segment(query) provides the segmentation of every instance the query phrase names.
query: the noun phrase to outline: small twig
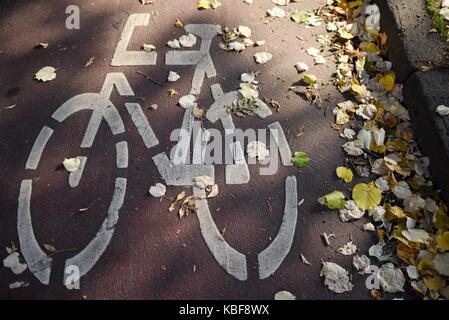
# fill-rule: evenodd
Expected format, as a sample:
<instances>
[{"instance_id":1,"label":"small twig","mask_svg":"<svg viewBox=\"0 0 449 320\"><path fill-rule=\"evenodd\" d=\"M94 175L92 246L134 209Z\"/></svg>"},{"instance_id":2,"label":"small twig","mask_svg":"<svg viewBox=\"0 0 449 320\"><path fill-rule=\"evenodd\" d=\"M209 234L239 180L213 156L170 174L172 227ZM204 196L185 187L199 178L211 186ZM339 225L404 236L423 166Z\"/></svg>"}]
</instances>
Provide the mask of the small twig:
<instances>
[{"instance_id":1,"label":"small twig","mask_svg":"<svg viewBox=\"0 0 449 320\"><path fill-rule=\"evenodd\" d=\"M154 83L159 86L163 87L164 85L164 84L158 81L146 74L140 71L137 71L136 73L141 75L145 77L148 80Z\"/></svg>"}]
</instances>

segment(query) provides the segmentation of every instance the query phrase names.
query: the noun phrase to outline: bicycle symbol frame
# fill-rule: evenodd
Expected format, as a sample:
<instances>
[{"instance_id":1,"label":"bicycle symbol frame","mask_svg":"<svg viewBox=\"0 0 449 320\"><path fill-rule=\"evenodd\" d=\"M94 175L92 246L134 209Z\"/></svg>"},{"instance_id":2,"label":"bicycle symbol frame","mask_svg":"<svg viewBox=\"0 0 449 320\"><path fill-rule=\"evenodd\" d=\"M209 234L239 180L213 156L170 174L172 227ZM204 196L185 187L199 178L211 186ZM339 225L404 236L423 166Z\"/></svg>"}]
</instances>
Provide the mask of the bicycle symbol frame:
<instances>
[{"instance_id":1,"label":"bicycle symbol frame","mask_svg":"<svg viewBox=\"0 0 449 320\"><path fill-rule=\"evenodd\" d=\"M204 189L197 188L194 182L195 177L203 175L214 177L214 166L201 164L175 164L163 152L152 158L161 176L169 186L191 186L195 195L203 200L197 200L197 216L204 241L217 262L228 274L241 281L247 280L247 267L246 256L229 245L221 235L210 212ZM108 73L106 77L100 93L87 93L78 95L65 102L53 113L52 118L61 123L70 116L82 110L92 111L80 148L90 148L94 141L101 122L103 118L114 136L125 132L124 124L117 109L109 99L115 87L120 96L134 96L134 92L123 73ZM298 215L297 186L296 176L288 176L285 182L285 209L279 232L270 245L258 254L259 278L264 279L273 274L279 267L289 252L294 238ZM41 248L34 235L30 208L33 180L24 179L21 183L18 201L18 233L21 250L30 270L42 284L49 285L52 260ZM96 235L87 246L74 256L66 260L65 267L76 265L80 271L80 276L87 274L104 253L110 243L124 202L127 185L127 177L116 177L114 191L106 217ZM216 71L209 51L213 38L219 34L221 27L217 25L199 24L185 25L186 32L194 34L201 39L200 51L168 51L165 57L166 65L191 65L195 67L190 94L200 94L205 76L211 78L216 76ZM150 21L150 14L131 14L128 19L110 65L114 66L156 65L157 52L126 51L135 27L148 25ZM220 121L226 134L236 129L231 115L227 112L226 107L238 98L239 93L235 91L224 94L219 84L212 84L211 91L215 101L206 113L206 119L212 123ZM231 144L234 163L225 166L225 184L244 184L249 182L250 176L242 145L236 142ZM160 144L139 103L125 103L125 106L145 145L148 149ZM54 131L48 126L44 126L35 141L25 166L28 171L37 169L43 152ZM176 148L181 152L179 156L185 158L191 155L182 151L190 144L195 120L191 108L186 108L182 124L182 128ZM291 152L286 138L281 126L277 121L268 126L279 151L283 166L291 165ZM128 168L128 142L121 141L116 144L116 167L122 169ZM199 146L194 146L193 158L195 163L201 162L209 137L206 129L201 129L202 138ZM80 156L81 162L80 169L69 174L68 182L71 188L76 188L80 182L83 171L88 161L87 157ZM270 108L258 99L257 115L263 119L272 115Z\"/></svg>"}]
</instances>

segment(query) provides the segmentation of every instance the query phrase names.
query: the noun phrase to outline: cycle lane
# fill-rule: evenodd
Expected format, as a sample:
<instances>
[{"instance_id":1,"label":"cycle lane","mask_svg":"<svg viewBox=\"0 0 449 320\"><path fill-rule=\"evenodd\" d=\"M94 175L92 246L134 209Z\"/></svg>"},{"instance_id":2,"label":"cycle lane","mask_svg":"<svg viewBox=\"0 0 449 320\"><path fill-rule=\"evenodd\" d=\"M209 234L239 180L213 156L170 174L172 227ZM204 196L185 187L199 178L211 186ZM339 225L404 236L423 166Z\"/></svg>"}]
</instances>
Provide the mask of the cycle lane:
<instances>
[{"instance_id":1,"label":"cycle lane","mask_svg":"<svg viewBox=\"0 0 449 320\"><path fill-rule=\"evenodd\" d=\"M19 38L8 36L0 57L7 70L2 76L8 92L17 87L23 88L10 98L2 97L2 104L17 103L16 107L2 111L2 129L4 136L3 180L2 209L2 247L12 241L17 242L17 198L20 182L25 177L38 178L36 192L32 200L33 222L38 242L52 244L59 250L76 249L55 254L53 272L49 287L44 287L27 271L23 276L31 283L27 289L4 291L6 297L138 298L272 298L278 290L288 290L302 298L335 298L323 285L319 275L321 259L336 261L350 270L351 260L336 253L337 249L348 241L350 233L363 253L372 243L374 235L361 231L362 221L352 224L343 224L335 213L325 211L315 200L322 195L342 187L334 176L334 169L342 163L339 134L329 126L333 121L329 107L327 116L286 89L300 79L294 67L296 62L309 59L303 49L318 45L310 35L314 30L295 26L298 33L289 33L289 21L274 21L267 24L259 19L272 4L268 0L255 8L236 1L234 6L227 4L215 11L197 12L194 0L189 4L174 1L170 7L157 3L145 6L126 1L118 5L100 2L82 9L91 19L72 35L66 30L60 31L61 40L51 40L50 34L62 26L66 16L62 15L47 34L38 29ZM241 282L229 275L217 264L204 242L195 215L180 220L174 213L166 213L170 202L152 198L147 194L148 187L162 180L151 159L155 155L174 146L169 140L169 133L182 124L183 110L176 104L179 97L189 92L194 68L190 66L168 66L164 65L165 42L185 33L172 25L177 18L185 23L211 23L226 26L249 25L255 38L267 41L264 47L247 49L239 54L226 52L217 47L217 38L210 51L217 70L217 77L205 80L205 84L220 83L226 93L238 87L240 73L261 70L258 79L263 96L276 100L283 107L269 119L237 119L236 126L246 128L265 128L269 123L280 121L292 150L308 151L313 161L306 169L282 168L276 176L259 177L257 166L250 166L251 180L248 185L232 186L224 184L224 170L217 168L216 175L221 195L210 203L212 214L225 239L233 246L247 255L249 280ZM52 113L64 102L75 95L87 92L99 92L107 72L124 72L136 96L132 98L123 98L113 94L112 99L124 121L130 156L128 170L116 169L114 156L117 138L111 136L104 123L100 128L92 150L86 150L89 163L78 188L72 191L67 183L67 173L59 168L64 157L76 156L89 118L87 113L78 115L61 124L50 122ZM118 175L127 176L128 186L120 218L110 245L95 266L81 281L82 290L69 292L61 286L64 261L85 246L99 229L112 194L112 184ZM284 203L284 179L294 174L298 181L298 197L305 200L298 212L298 222L292 248L278 270L267 280L259 280L257 272L257 253L263 250L277 234L281 223ZM136 29L130 46L136 50L145 42L156 44L158 59L156 66L111 67L110 62L127 17L126 13L156 13L148 28ZM55 126L55 140L50 142L37 174L30 177L24 169L24 164L34 141L42 126L50 123ZM145 148L124 106L125 102L139 102L160 142L156 148ZM178 71L182 79L172 86L181 94L172 98L167 97L168 83L161 87L143 78L137 71L142 71L163 82L170 70ZM35 83L31 77L40 67L48 64L59 68L57 79L46 84ZM325 105L346 100L330 85L324 88ZM355 289L350 295L342 295L337 298L369 297L362 281L354 276ZM265 66L254 64L253 54L266 49L275 57ZM206 86L199 98L200 105L206 108L214 101ZM43 38L55 44L44 50L32 51L35 40ZM332 65L316 67L315 75L330 79ZM337 234L330 247L324 247L320 236L323 232ZM17 8L8 17L32 15L33 5L25 9ZM29 24L42 25L47 17L35 13ZM51 13L61 12L67 3L51 4ZM10 30L24 35L28 23L23 26L9 26ZM168 195L174 196L186 188L168 187ZM309 266L300 263L300 251L313 264ZM14 278L2 269L5 274L4 289ZM97 61L86 69L84 65L93 55ZM306 134L303 138L295 138L302 125ZM147 109L153 103L158 103L158 110ZM17 74L12 82L6 74ZM235 7L241 8L238 15L233 15ZM206 128L212 125L204 120ZM305 41L297 39L299 33ZM93 36L92 29L99 33Z\"/></svg>"}]
</instances>

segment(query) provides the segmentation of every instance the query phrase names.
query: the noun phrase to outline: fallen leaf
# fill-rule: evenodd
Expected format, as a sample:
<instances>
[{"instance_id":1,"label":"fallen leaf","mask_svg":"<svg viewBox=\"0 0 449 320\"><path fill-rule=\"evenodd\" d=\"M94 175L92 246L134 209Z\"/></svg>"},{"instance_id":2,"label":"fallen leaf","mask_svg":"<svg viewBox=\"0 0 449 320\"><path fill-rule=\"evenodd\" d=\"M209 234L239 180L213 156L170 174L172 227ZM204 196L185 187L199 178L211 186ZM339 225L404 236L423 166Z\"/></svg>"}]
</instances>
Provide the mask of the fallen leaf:
<instances>
[{"instance_id":1,"label":"fallen leaf","mask_svg":"<svg viewBox=\"0 0 449 320\"><path fill-rule=\"evenodd\" d=\"M195 177L195 182L198 188L199 187L201 189L205 189L210 186L214 185L214 178L206 175L202 175L204 176Z\"/></svg>"},{"instance_id":2,"label":"fallen leaf","mask_svg":"<svg viewBox=\"0 0 449 320\"><path fill-rule=\"evenodd\" d=\"M404 290L403 288L406 280L403 273L400 268L395 268L392 263L387 263L382 265L378 273L378 277L379 283L384 292L392 293L403 292Z\"/></svg>"},{"instance_id":3,"label":"fallen leaf","mask_svg":"<svg viewBox=\"0 0 449 320\"><path fill-rule=\"evenodd\" d=\"M439 115L444 116L448 116L449 114L449 107L448 107L444 105L441 105L437 107L436 111Z\"/></svg>"},{"instance_id":4,"label":"fallen leaf","mask_svg":"<svg viewBox=\"0 0 449 320\"><path fill-rule=\"evenodd\" d=\"M149 192L151 196L158 198L163 197L166 193L166 187L164 184L160 183L156 183L156 185L150 187Z\"/></svg>"},{"instance_id":5,"label":"fallen leaf","mask_svg":"<svg viewBox=\"0 0 449 320\"><path fill-rule=\"evenodd\" d=\"M51 253L55 253L57 250L53 245L49 244L44 244L44 246L45 250Z\"/></svg>"},{"instance_id":6,"label":"fallen leaf","mask_svg":"<svg viewBox=\"0 0 449 320\"><path fill-rule=\"evenodd\" d=\"M368 183L370 184L361 183L355 186L352 192L352 197L354 201L359 208L363 210L368 210L372 209L376 207L380 204L382 196L381 190L377 188L373 182Z\"/></svg>"},{"instance_id":7,"label":"fallen leaf","mask_svg":"<svg viewBox=\"0 0 449 320\"><path fill-rule=\"evenodd\" d=\"M193 95L188 95L181 97L178 103L182 108L192 108L197 107L196 97Z\"/></svg>"},{"instance_id":8,"label":"fallen leaf","mask_svg":"<svg viewBox=\"0 0 449 320\"><path fill-rule=\"evenodd\" d=\"M254 55L254 56L256 63L260 64L264 64L271 60L273 56L272 55L271 53L265 52L259 52Z\"/></svg>"},{"instance_id":9,"label":"fallen leaf","mask_svg":"<svg viewBox=\"0 0 449 320\"><path fill-rule=\"evenodd\" d=\"M346 203L345 196L342 192L338 191L334 191L334 192L328 194L318 199L318 202L323 205L332 210L345 208Z\"/></svg>"},{"instance_id":10,"label":"fallen leaf","mask_svg":"<svg viewBox=\"0 0 449 320\"><path fill-rule=\"evenodd\" d=\"M35 75L35 79L36 79L43 82L48 82L54 80L56 77L56 70L54 67L48 66L39 70Z\"/></svg>"},{"instance_id":11,"label":"fallen leaf","mask_svg":"<svg viewBox=\"0 0 449 320\"><path fill-rule=\"evenodd\" d=\"M303 152L295 152L291 161L294 166L298 168L302 168L308 165L311 159L310 158L307 153Z\"/></svg>"},{"instance_id":12,"label":"fallen leaf","mask_svg":"<svg viewBox=\"0 0 449 320\"><path fill-rule=\"evenodd\" d=\"M184 27L182 22L180 21L182 20L176 19L175 26L175 27L179 28L183 28Z\"/></svg>"},{"instance_id":13,"label":"fallen leaf","mask_svg":"<svg viewBox=\"0 0 449 320\"><path fill-rule=\"evenodd\" d=\"M67 159L67 158L63 161L63 165L65 169L69 172L74 172L80 169L81 165L81 159L78 157L74 158Z\"/></svg>"},{"instance_id":14,"label":"fallen leaf","mask_svg":"<svg viewBox=\"0 0 449 320\"><path fill-rule=\"evenodd\" d=\"M270 155L269 151L266 146L263 142L255 141L253 141L247 144L247 152L248 156L252 158L256 158L260 161L266 159Z\"/></svg>"},{"instance_id":15,"label":"fallen leaf","mask_svg":"<svg viewBox=\"0 0 449 320\"><path fill-rule=\"evenodd\" d=\"M91 57L85 65L85 68L89 67L91 65L95 62L95 57Z\"/></svg>"},{"instance_id":16,"label":"fallen leaf","mask_svg":"<svg viewBox=\"0 0 449 320\"><path fill-rule=\"evenodd\" d=\"M357 249L356 245L351 242L353 241L351 241L347 243L342 247L337 250L340 254L348 256L355 254L355 253L357 250Z\"/></svg>"},{"instance_id":17,"label":"fallen leaf","mask_svg":"<svg viewBox=\"0 0 449 320\"><path fill-rule=\"evenodd\" d=\"M275 294L274 300L296 300L296 297L291 293L287 291L280 291Z\"/></svg>"},{"instance_id":18,"label":"fallen leaf","mask_svg":"<svg viewBox=\"0 0 449 320\"><path fill-rule=\"evenodd\" d=\"M142 47L145 52L152 52L156 50L156 47L154 45L148 44L143 44L143 46Z\"/></svg>"},{"instance_id":19,"label":"fallen leaf","mask_svg":"<svg viewBox=\"0 0 449 320\"><path fill-rule=\"evenodd\" d=\"M192 47L196 44L197 40L196 36L190 33L189 34L181 36L179 39L179 43L184 47L188 48Z\"/></svg>"},{"instance_id":20,"label":"fallen leaf","mask_svg":"<svg viewBox=\"0 0 449 320\"><path fill-rule=\"evenodd\" d=\"M212 198L216 197L219 193L218 185L216 184L214 184L211 188L211 190L209 194L208 193L207 198Z\"/></svg>"},{"instance_id":21,"label":"fallen leaf","mask_svg":"<svg viewBox=\"0 0 449 320\"><path fill-rule=\"evenodd\" d=\"M171 88L167 90L169 97L172 97L178 94L178 93L175 89Z\"/></svg>"},{"instance_id":22,"label":"fallen leaf","mask_svg":"<svg viewBox=\"0 0 449 320\"><path fill-rule=\"evenodd\" d=\"M310 86L314 85L317 81L317 77L315 75L311 74L304 74L303 79L304 83L305 83L309 86Z\"/></svg>"},{"instance_id":23,"label":"fallen leaf","mask_svg":"<svg viewBox=\"0 0 449 320\"><path fill-rule=\"evenodd\" d=\"M303 264L310 265L311 265L311 264L305 256L301 253L300 254L301 260Z\"/></svg>"},{"instance_id":24,"label":"fallen leaf","mask_svg":"<svg viewBox=\"0 0 449 320\"><path fill-rule=\"evenodd\" d=\"M198 1L197 5L197 9L202 10L206 10L211 8L212 7L210 1L208 0L202 0Z\"/></svg>"},{"instance_id":25,"label":"fallen leaf","mask_svg":"<svg viewBox=\"0 0 449 320\"><path fill-rule=\"evenodd\" d=\"M324 262L321 271L320 276L324 278L324 283L326 287L330 290L336 293L340 293L349 292L353 290L353 285L350 280L349 274L345 269L338 265L334 263L330 262Z\"/></svg>"},{"instance_id":26,"label":"fallen leaf","mask_svg":"<svg viewBox=\"0 0 449 320\"><path fill-rule=\"evenodd\" d=\"M353 182L352 181L353 177L353 173L351 169L346 167L337 167L336 172L337 176L342 179L347 183Z\"/></svg>"},{"instance_id":27,"label":"fallen leaf","mask_svg":"<svg viewBox=\"0 0 449 320\"><path fill-rule=\"evenodd\" d=\"M179 80L181 78L179 74L173 71L169 71L168 80L170 82L175 82Z\"/></svg>"}]
</instances>

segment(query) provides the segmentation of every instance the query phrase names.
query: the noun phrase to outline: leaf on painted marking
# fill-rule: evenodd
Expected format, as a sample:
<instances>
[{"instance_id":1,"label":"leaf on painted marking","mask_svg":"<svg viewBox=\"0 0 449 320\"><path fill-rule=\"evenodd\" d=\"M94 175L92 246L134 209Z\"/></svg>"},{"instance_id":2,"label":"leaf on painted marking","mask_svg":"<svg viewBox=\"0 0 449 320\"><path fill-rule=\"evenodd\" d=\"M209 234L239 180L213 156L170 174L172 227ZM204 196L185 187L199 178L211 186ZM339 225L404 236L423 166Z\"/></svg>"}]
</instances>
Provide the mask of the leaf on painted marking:
<instances>
[{"instance_id":1,"label":"leaf on painted marking","mask_svg":"<svg viewBox=\"0 0 449 320\"><path fill-rule=\"evenodd\" d=\"M215 185L212 185L211 190L207 196L207 198L211 198L216 197L219 193L218 185L217 184L213 184Z\"/></svg>"},{"instance_id":2,"label":"leaf on painted marking","mask_svg":"<svg viewBox=\"0 0 449 320\"><path fill-rule=\"evenodd\" d=\"M204 175L202 176L196 177L195 180L196 185L201 189L205 189L209 186L215 185L214 184L214 178L206 175Z\"/></svg>"},{"instance_id":3,"label":"leaf on painted marking","mask_svg":"<svg viewBox=\"0 0 449 320\"><path fill-rule=\"evenodd\" d=\"M304 152L295 152L293 157L291 161L294 166L300 168L307 166L311 160L308 154Z\"/></svg>"},{"instance_id":4,"label":"leaf on painted marking","mask_svg":"<svg viewBox=\"0 0 449 320\"><path fill-rule=\"evenodd\" d=\"M334 191L334 192L328 194L318 199L318 202L323 205L332 210L345 208L346 203L345 196L342 192L338 191Z\"/></svg>"},{"instance_id":5,"label":"leaf on painted marking","mask_svg":"<svg viewBox=\"0 0 449 320\"><path fill-rule=\"evenodd\" d=\"M196 97L193 95L188 95L181 97L178 103L182 108L192 108L197 107Z\"/></svg>"},{"instance_id":6,"label":"leaf on painted marking","mask_svg":"<svg viewBox=\"0 0 449 320\"><path fill-rule=\"evenodd\" d=\"M369 184L361 183L355 186L352 192L352 196L354 201L359 208L363 210L368 210L373 209L379 205L381 201L382 195L382 191L376 187L374 183L370 182Z\"/></svg>"},{"instance_id":7,"label":"leaf on painted marking","mask_svg":"<svg viewBox=\"0 0 449 320\"><path fill-rule=\"evenodd\" d=\"M47 82L51 81L55 79L57 75L56 74L56 70L55 68L50 66L46 66L38 71L35 75L35 79L36 79L43 82Z\"/></svg>"},{"instance_id":8,"label":"leaf on painted marking","mask_svg":"<svg viewBox=\"0 0 449 320\"><path fill-rule=\"evenodd\" d=\"M145 52L152 52L156 50L156 47L154 45L148 44L143 44L142 47Z\"/></svg>"},{"instance_id":9,"label":"leaf on painted marking","mask_svg":"<svg viewBox=\"0 0 449 320\"><path fill-rule=\"evenodd\" d=\"M63 165L65 169L69 172L74 172L80 169L81 165L81 159L78 157L74 158L67 159L67 158L63 161Z\"/></svg>"},{"instance_id":10,"label":"leaf on painted marking","mask_svg":"<svg viewBox=\"0 0 449 320\"><path fill-rule=\"evenodd\" d=\"M353 177L353 173L351 169L346 167L337 167L336 172L337 176L343 180L347 183L353 182L352 181Z\"/></svg>"}]
</instances>

